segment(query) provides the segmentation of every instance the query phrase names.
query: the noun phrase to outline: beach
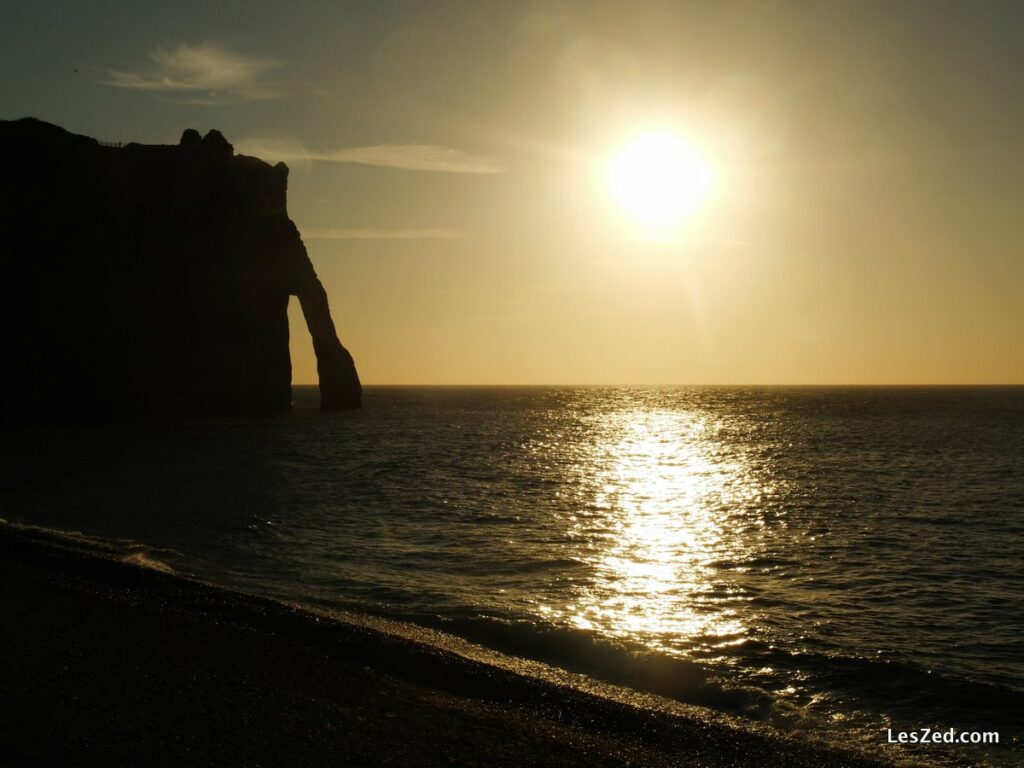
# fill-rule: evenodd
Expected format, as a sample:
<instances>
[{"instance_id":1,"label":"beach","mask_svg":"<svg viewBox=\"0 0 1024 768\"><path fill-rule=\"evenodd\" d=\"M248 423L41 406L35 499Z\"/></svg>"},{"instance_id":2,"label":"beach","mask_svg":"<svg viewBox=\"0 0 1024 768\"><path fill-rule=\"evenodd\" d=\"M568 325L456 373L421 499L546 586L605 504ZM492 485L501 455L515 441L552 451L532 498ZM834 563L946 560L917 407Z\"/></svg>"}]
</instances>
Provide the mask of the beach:
<instances>
[{"instance_id":1,"label":"beach","mask_svg":"<svg viewBox=\"0 0 1024 768\"><path fill-rule=\"evenodd\" d=\"M217 765L409 765L860 766L883 765L868 758L733 722L709 711L609 687L483 650L435 632L358 617L330 616L202 584L141 564L100 556L31 532L6 530L0 536L0 586L5 615L0 631L3 764L8 765L80 764Z\"/></svg>"}]
</instances>

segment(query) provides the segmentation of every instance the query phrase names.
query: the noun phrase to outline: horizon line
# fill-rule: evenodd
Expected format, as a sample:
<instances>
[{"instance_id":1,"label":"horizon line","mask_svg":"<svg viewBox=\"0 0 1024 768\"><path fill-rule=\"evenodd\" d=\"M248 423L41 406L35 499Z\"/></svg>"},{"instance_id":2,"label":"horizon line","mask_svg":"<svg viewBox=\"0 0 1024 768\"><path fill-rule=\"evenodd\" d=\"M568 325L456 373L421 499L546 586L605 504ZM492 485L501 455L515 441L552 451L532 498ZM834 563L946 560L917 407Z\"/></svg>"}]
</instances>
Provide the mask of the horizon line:
<instances>
[{"instance_id":1,"label":"horizon line","mask_svg":"<svg viewBox=\"0 0 1024 768\"><path fill-rule=\"evenodd\" d=\"M506 388L575 387L688 387L715 388L729 387L778 388L821 388L832 387L859 388L903 387L907 388L1000 387L1005 388L1024 387L1024 382L954 382L920 383L732 383L428 383L365 383L361 386L368 387L445 387L457 388L480 387ZM293 383L292 387L319 387L318 383Z\"/></svg>"}]
</instances>

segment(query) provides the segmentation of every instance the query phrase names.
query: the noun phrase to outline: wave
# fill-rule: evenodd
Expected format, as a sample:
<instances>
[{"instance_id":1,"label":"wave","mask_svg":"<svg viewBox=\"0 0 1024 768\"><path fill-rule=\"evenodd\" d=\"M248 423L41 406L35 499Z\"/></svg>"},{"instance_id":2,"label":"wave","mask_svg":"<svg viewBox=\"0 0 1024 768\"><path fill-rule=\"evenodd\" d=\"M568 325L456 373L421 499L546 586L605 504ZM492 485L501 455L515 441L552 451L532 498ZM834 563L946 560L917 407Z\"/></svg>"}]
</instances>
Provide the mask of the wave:
<instances>
[{"instance_id":1,"label":"wave","mask_svg":"<svg viewBox=\"0 0 1024 768\"><path fill-rule=\"evenodd\" d=\"M681 657L657 652L636 644L613 641L588 630L479 616L452 618L403 614L395 617L420 624L427 624L506 654L533 659L610 683L655 694L687 704L710 708L726 713L788 729L802 718L798 711L763 688L729 680L703 664Z\"/></svg>"},{"instance_id":2,"label":"wave","mask_svg":"<svg viewBox=\"0 0 1024 768\"><path fill-rule=\"evenodd\" d=\"M118 538L102 538L75 530L64 530L15 522L0 517L0 530L13 534L24 540L34 541L61 550L106 559L116 559L125 564L169 574L177 573L172 561L179 561L184 557L177 550L153 547L130 539Z\"/></svg>"},{"instance_id":3,"label":"wave","mask_svg":"<svg viewBox=\"0 0 1024 768\"><path fill-rule=\"evenodd\" d=\"M1020 728L1020 712L1024 711L1024 692L1012 687L966 678L924 667L917 663L898 658L876 659L806 652L796 653L776 651L768 656L790 667L811 671L826 690L855 693L860 700L871 702L897 716L910 720L946 723L964 727L976 725L984 729L995 728L1004 732L1017 732Z\"/></svg>"},{"instance_id":4,"label":"wave","mask_svg":"<svg viewBox=\"0 0 1024 768\"><path fill-rule=\"evenodd\" d=\"M480 616L444 617L405 614L403 620L430 625L504 653L529 658L618 685L768 724L782 731L828 731L833 720L860 721L864 742L876 742L885 720L873 713L887 713L891 721L914 727L924 725L1000 731L1008 741L1020 733L1019 712L1024 711L1024 692L1008 687L945 674L902 659L857 657L813 652L793 652L752 639L730 647L728 657L712 663L655 651L640 645L611 640L589 630ZM803 690L803 696L793 696L794 686Z\"/></svg>"}]
</instances>

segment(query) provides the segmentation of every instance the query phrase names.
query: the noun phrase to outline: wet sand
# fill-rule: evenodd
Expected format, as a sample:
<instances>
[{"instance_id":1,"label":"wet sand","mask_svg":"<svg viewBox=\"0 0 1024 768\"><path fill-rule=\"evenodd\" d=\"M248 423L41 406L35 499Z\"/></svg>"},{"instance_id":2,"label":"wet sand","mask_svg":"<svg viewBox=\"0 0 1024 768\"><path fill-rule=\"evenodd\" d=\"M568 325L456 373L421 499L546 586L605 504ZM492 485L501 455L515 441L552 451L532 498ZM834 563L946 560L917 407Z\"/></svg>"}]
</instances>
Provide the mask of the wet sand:
<instances>
[{"instance_id":1,"label":"wet sand","mask_svg":"<svg viewBox=\"0 0 1024 768\"><path fill-rule=\"evenodd\" d=\"M587 682L582 678L495 654L434 632L367 618L328 616L212 587L147 568L97 556L38 537L0 530L0 659L0 762L4 765L228 765L733 766L875 766L887 764L743 725L707 711Z\"/></svg>"}]
</instances>

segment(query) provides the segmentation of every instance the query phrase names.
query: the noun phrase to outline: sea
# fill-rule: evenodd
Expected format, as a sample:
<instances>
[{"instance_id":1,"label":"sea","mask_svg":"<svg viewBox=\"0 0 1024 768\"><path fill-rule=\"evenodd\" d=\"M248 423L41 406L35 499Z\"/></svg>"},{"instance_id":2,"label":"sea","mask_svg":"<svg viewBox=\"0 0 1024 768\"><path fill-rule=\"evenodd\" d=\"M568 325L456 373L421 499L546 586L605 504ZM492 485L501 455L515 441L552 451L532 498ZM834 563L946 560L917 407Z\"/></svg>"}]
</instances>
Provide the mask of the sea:
<instances>
[{"instance_id":1,"label":"sea","mask_svg":"<svg viewBox=\"0 0 1024 768\"><path fill-rule=\"evenodd\" d=\"M317 607L374 614L443 630L483 646L845 747L943 766L1024 765L1024 387L376 387L370 386L360 412L320 412L316 387L295 387L293 411L276 417L7 430L0 469L0 516L10 525L58 531L118 548L133 561L250 594ZM939 744L889 743L926 728L941 735ZM984 746L948 742L995 731L1000 744Z\"/></svg>"}]
</instances>

